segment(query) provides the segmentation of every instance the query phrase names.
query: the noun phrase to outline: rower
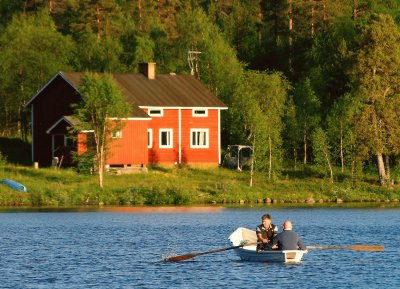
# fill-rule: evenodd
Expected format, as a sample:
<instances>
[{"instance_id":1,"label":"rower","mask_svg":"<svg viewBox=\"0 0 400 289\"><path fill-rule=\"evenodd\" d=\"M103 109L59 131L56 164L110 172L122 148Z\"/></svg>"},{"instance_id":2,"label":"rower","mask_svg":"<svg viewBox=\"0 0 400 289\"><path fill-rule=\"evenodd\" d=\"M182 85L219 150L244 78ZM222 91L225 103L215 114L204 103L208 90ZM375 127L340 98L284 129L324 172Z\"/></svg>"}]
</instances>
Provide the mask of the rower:
<instances>
[{"instance_id":1,"label":"rower","mask_svg":"<svg viewBox=\"0 0 400 289\"><path fill-rule=\"evenodd\" d=\"M282 233L278 234L277 238L275 238L272 244L272 249L287 250L307 250L306 246L303 243L301 239L293 230L293 226L291 221L290 220L286 220L282 225L283 229Z\"/></svg>"},{"instance_id":2,"label":"rower","mask_svg":"<svg viewBox=\"0 0 400 289\"><path fill-rule=\"evenodd\" d=\"M262 219L262 224L258 226L257 227L256 231L257 237L257 242L259 242L257 245L257 252L261 252L268 247L269 244L272 244L274 238L277 236L278 232L278 228L276 225L272 224L272 219L270 215L268 214L264 214L261 219Z\"/></svg>"}]
</instances>

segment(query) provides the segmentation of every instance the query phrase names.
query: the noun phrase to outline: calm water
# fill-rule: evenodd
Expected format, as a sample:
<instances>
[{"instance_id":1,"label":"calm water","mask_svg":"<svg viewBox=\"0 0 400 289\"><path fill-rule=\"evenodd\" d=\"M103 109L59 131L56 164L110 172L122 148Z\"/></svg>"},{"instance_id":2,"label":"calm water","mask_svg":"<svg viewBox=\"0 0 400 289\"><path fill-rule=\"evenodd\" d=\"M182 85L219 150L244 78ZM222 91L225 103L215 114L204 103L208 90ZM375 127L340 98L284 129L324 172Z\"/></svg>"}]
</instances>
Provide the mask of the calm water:
<instances>
[{"instance_id":1,"label":"calm water","mask_svg":"<svg viewBox=\"0 0 400 289\"><path fill-rule=\"evenodd\" d=\"M272 209L267 211L273 215L274 223L281 224L285 218L293 219L296 229L307 245L323 245L380 244L385 246L385 252L362 252L339 250L310 251L302 263L293 265L253 263L240 261L232 251L199 257L182 263L168 263L160 260L167 255L199 252L229 246L227 237L238 225L253 228L259 223L260 217L266 209L224 209L219 212L199 213L126 213L104 212L51 213L7 212L0 213L0 288L217 288L386 288L400 288L399 250L400 242L400 209Z\"/></svg>"}]
</instances>

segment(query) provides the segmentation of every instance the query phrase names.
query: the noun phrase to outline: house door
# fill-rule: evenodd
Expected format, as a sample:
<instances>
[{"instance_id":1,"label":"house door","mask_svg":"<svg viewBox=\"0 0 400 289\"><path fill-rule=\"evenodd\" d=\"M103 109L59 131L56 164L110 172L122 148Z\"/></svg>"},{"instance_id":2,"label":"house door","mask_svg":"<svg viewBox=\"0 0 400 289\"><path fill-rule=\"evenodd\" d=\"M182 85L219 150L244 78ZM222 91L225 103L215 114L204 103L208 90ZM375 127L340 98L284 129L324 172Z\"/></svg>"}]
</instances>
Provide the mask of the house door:
<instances>
[{"instance_id":1,"label":"house door","mask_svg":"<svg viewBox=\"0 0 400 289\"><path fill-rule=\"evenodd\" d=\"M65 135L61 134L56 134L52 136L53 138L53 143L52 147L53 151L52 155L53 157L57 157L60 159L63 154L64 150L65 145L66 147L65 139Z\"/></svg>"},{"instance_id":2,"label":"house door","mask_svg":"<svg viewBox=\"0 0 400 289\"><path fill-rule=\"evenodd\" d=\"M54 157L58 157L59 163L62 159L62 164L68 165L71 164L72 160L71 155L71 151L73 148L73 144L72 140L67 137L66 135L62 134L55 134L51 137L53 137L53 143L52 141L53 147L53 151L52 156Z\"/></svg>"}]
</instances>

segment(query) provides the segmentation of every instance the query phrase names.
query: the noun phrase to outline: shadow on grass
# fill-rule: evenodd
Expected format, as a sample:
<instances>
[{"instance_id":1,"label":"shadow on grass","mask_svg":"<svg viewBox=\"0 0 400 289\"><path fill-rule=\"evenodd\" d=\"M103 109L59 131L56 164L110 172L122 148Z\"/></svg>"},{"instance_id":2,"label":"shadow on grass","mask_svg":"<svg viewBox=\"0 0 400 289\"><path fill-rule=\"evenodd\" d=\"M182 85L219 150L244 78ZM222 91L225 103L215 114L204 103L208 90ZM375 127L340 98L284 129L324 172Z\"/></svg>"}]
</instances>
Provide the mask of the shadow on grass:
<instances>
[{"instance_id":1,"label":"shadow on grass","mask_svg":"<svg viewBox=\"0 0 400 289\"><path fill-rule=\"evenodd\" d=\"M8 163L19 165L31 165L31 146L29 142L25 142L18 138L10 138L0 137L0 151L2 155L6 158Z\"/></svg>"}]
</instances>

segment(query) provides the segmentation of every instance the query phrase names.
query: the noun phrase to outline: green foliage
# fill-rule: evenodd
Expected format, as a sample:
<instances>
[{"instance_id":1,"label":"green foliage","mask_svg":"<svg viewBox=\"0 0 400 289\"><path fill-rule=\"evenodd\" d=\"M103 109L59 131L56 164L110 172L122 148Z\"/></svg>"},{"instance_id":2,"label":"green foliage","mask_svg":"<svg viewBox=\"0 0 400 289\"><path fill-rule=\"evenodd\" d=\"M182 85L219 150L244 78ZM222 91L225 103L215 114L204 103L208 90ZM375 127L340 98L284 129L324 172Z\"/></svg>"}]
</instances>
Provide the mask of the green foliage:
<instances>
[{"instance_id":1,"label":"green foliage","mask_svg":"<svg viewBox=\"0 0 400 289\"><path fill-rule=\"evenodd\" d=\"M200 59L200 77L212 90L217 92L217 95L229 105L232 101L231 98L235 87L242 74L242 66L237 59L235 50L228 45L224 39L217 26L212 23L206 14L202 9L195 9L177 18L178 30L182 36L179 40L178 44L180 48L179 54L177 58L181 59L183 67L179 67L178 70L188 71L186 62L187 54L187 50L193 48L202 52Z\"/></svg>"},{"instance_id":2,"label":"green foliage","mask_svg":"<svg viewBox=\"0 0 400 289\"><path fill-rule=\"evenodd\" d=\"M141 62L152 62L154 59L154 53L155 45L152 39L148 36L136 36L135 39L136 47L134 56L136 64L137 64Z\"/></svg>"},{"instance_id":3,"label":"green foliage","mask_svg":"<svg viewBox=\"0 0 400 289\"><path fill-rule=\"evenodd\" d=\"M24 109L24 105L48 80L52 76L59 70L67 69L73 45L70 37L64 36L58 32L51 18L44 10L40 11L30 16L20 15L15 15L10 23L0 37L0 108L0 122L3 132L9 135L22 135L26 140L27 136L28 117ZM15 127L19 127L19 131L15 131Z\"/></svg>"},{"instance_id":4,"label":"green foliage","mask_svg":"<svg viewBox=\"0 0 400 289\"><path fill-rule=\"evenodd\" d=\"M7 160L6 156L4 156L1 152L0 150L0 166L5 166L3 165L7 164Z\"/></svg>"},{"instance_id":5,"label":"green foliage","mask_svg":"<svg viewBox=\"0 0 400 289\"><path fill-rule=\"evenodd\" d=\"M302 132L301 136L302 140L297 142L303 142L303 147L304 149L303 154L304 160L304 164L307 164L308 152L307 148L309 144L310 136L319 124L321 116L320 113L320 101L315 94L313 89L309 78L306 78L297 84L294 90L294 101L296 105L296 118L297 116L298 127Z\"/></svg>"},{"instance_id":6,"label":"green foliage","mask_svg":"<svg viewBox=\"0 0 400 289\"><path fill-rule=\"evenodd\" d=\"M275 73L247 71L237 88L233 97L235 105L231 110L234 127L239 140L244 144L254 145L254 149L256 168L259 170L269 171L269 179L272 173L279 173L282 163L282 134L283 124L282 119L285 112L285 105L287 100L289 85L285 78L279 73Z\"/></svg>"},{"instance_id":7,"label":"green foliage","mask_svg":"<svg viewBox=\"0 0 400 289\"><path fill-rule=\"evenodd\" d=\"M120 89L115 83L110 75L104 74L102 75L90 73L86 73L81 80L82 83L78 91L82 97L81 103L75 107L75 115L80 122L77 128L79 130L92 130L96 147L95 154L95 163L98 169L99 175L99 181L100 187L103 187L103 171L111 138L112 133L121 129L123 125L120 119L129 116L131 109L129 102L124 98Z\"/></svg>"},{"instance_id":8,"label":"green foliage","mask_svg":"<svg viewBox=\"0 0 400 289\"><path fill-rule=\"evenodd\" d=\"M331 160L331 154L330 150L331 150L326 134L322 128L317 128L313 133L311 137L313 151L314 159L314 163L318 166L325 168L326 172L330 173L331 175L331 180L333 183L333 176Z\"/></svg>"}]
</instances>

